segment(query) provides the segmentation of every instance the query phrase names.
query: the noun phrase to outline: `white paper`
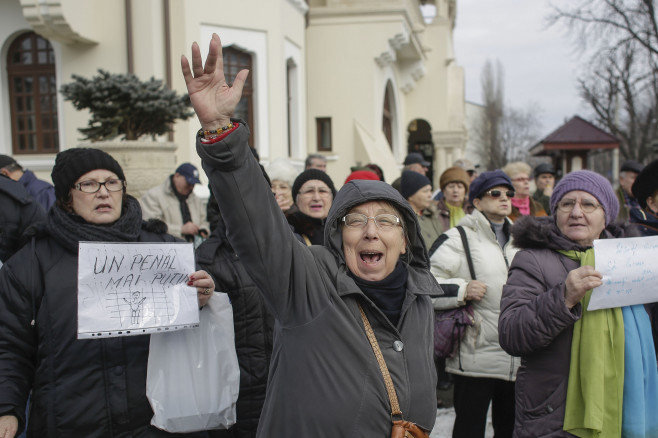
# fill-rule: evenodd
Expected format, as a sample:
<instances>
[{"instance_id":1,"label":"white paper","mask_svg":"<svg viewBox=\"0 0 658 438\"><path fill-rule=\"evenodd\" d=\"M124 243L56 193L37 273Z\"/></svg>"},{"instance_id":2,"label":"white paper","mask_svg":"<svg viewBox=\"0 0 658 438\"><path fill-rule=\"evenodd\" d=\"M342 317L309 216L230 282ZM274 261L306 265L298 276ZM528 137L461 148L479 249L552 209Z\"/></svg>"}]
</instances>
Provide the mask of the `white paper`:
<instances>
[{"instance_id":1,"label":"white paper","mask_svg":"<svg viewBox=\"0 0 658 438\"><path fill-rule=\"evenodd\" d=\"M196 288L187 286L188 276L195 271L193 245L189 243L133 243L79 242L78 281L78 338L83 339L138 335L198 327L199 315Z\"/></svg>"},{"instance_id":2,"label":"white paper","mask_svg":"<svg viewBox=\"0 0 658 438\"><path fill-rule=\"evenodd\" d=\"M642 237L595 240L593 244L595 253L595 269L603 275L603 285L594 289L589 303L588 310L593 310L657 302L658 298L658 235L648 237Z\"/></svg>"}]
</instances>

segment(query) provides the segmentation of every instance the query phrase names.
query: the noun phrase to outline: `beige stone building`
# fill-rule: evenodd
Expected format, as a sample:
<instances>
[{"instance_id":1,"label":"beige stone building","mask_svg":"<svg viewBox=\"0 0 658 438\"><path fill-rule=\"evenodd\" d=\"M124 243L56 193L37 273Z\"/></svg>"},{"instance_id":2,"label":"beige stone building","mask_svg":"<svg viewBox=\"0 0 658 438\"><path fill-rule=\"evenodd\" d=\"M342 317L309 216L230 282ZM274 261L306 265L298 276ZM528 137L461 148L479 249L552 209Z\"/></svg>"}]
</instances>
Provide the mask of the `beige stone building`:
<instances>
[{"instance_id":1,"label":"beige stone building","mask_svg":"<svg viewBox=\"0 0 658 438\"><path fill-rule=\"evenodd\" d=\"M186 92L179 65L181 53L189 55L192 42L199 41L204 55L212 32L219 34L225 47L225 61L233 74L243 67L251 71L239 113L253 128L252 142L264 163L285 156L300 166L308 153L321 153L329 159L328 171L339 187L354 165L379 163L389 183L398 176L404 156L411 150L420 151L433 162L435 181L442 170L462 155L466 143L463 72L453 52L452 36L457 10L456 0L242 0L238 2L197 0L5 0L0 3L0 153L12 155L23 165L47 180L57 151L81 145L79 128L86 126L89 114L77 111L56 92L61 85L71 81L72 73L91 78L100 68L114 73L133 72L142 79L159 78L181 93ZM199 164L193 147L197 125L194 119L176 123L173 135L161 137L155 145L148 141L135 145L121 144L107 147L127 168L129 183L136 191L162 181L178 163L189 161Z\"/></svg>"}]
</instances>

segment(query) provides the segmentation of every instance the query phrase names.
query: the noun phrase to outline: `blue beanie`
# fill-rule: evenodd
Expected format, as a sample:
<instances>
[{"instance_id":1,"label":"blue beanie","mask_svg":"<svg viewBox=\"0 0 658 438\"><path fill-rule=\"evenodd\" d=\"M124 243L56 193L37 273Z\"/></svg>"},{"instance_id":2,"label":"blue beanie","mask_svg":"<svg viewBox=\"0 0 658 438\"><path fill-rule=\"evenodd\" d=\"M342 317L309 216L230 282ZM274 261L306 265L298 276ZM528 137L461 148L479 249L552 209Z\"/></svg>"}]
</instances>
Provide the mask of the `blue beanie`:
<instances>
[{"instance_id":1,"label":"blue beanie","mask_svg":"<svg viewBox=\"0 0 658 438\"><path fill-rule=\"evenodd\" d=\"M502 186L506 186L513 190L515 190L511 180L508 175L501 170L486 171L482 173L472 181L469 191L469 201L472 205L474 199L481 197L482 194L493 187Z\"/></svg>"},{"instance_id":2,"label":"blue beanie","mask_svg":"<svg viewBox=\"0 0 658 438\"><path fill-rule=\"evenodd\" d=\"M420 173L410 170L406 170L402 172L400 187L400 191L403 198L407 199L415 194L419 190L427 185L431 185L431 181L427 177Z\"/></svg>"},{"instance_id":3,"label":"blue beanie","mask_svg":"<svg viewBox=\"0 0 658 438\"><path fill-rule=\"evenodd\" d=\"M553 190L550 201L551 212L555 216L558 202L569 192L574 191L583 191L593 195L602 206L606 215L606 226L614 221L619 211L619 204L615 194L609 181L605 178L597 173L586 170L579 170L568 174L560 180Z\"/></svg>"}]
</instances>

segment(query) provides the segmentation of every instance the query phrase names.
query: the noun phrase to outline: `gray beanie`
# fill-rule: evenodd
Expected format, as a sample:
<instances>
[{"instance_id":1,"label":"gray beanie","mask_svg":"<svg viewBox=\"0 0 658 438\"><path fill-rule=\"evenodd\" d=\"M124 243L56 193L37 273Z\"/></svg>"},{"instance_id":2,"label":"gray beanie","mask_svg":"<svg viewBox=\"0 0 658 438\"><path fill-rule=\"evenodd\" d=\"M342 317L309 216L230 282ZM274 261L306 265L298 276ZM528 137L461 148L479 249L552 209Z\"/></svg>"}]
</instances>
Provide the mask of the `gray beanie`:
<instances>
[{"instance_id":1,"label":"gray beanie","mask_svg":"<svg viewBox=\"0 0 658 438\"><path fill-rule=\"evenodd\" d=\"M553 190L550 201L551 212L555 216L558 203L567 192L574 191L584 191L593 195L602 206L606 215L606 226L614 221L619 211L619 204L611 185L607 179L597 173L586 170L579 170L568 174L560 180Z\"/></svg>"}]
</instances>

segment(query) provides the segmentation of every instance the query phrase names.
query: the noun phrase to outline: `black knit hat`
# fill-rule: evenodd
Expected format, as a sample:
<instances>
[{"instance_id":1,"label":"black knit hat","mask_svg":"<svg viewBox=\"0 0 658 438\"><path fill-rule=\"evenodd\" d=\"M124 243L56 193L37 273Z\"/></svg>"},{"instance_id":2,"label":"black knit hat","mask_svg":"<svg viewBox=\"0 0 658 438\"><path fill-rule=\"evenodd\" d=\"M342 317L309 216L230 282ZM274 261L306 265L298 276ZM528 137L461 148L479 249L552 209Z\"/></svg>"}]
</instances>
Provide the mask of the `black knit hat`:
<instances>
[{"instance_id":1,"label":"black knit hat","mask_svg":"<svg viewBox=\"0 0 658 438\"><path fill-rule=\"evenodd\" d=\"M419 190L427 185L431 185L431 181L427 177L420 173L410 170L406 170L402 172L401 178L400 191L403 198L407 199L415 194Z\"/></svg>"},{"instance_id":2,"label":"black knit hat","mask_svg":"<svg viewBox=\"0 0 658 438\"><path fill-rule=\"evenodd\" d=\"M125 176L121 167L117 161L110 155L102 150L90 148L71 148L57 154L51 177L54 184L56 197L59 201L68 199L69 191L79 177L91 171L98 169L104 169L115 173L120 179L125 181Z\"/></svg>"},{"instance_id":3,"label":"black knit hat","mask_svg":"<svg viewBox=\"0 0 658 438\"><path fill-rule=\"evenodd\" d=\"M330 189L332 193L332 197L336 197L336 191L333 182L327 173L323 171L316 169L312 168L304 171L297 176L293 184L292 189L292 197L295 202L299 191L304 183L310 180L319 180L325 183Z\"/></svg>"}]
</instances>

